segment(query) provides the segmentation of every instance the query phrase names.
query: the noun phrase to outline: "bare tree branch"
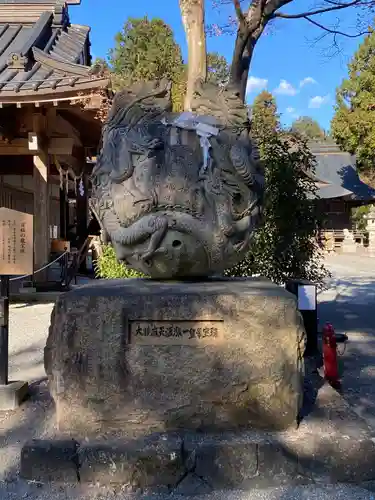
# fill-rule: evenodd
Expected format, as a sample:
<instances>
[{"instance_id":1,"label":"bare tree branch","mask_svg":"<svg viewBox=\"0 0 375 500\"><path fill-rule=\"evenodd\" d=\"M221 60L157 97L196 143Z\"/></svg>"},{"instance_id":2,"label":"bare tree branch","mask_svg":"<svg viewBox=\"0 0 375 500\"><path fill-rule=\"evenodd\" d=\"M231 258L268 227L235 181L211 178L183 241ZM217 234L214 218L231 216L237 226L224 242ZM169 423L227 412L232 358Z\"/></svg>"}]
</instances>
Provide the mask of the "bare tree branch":
<instances>
[{"instance_id":1,"label":"bare tree branch","mask_svg":"<svg viewBox=\"0 0 375 500\"><path fill-rule=\"evenodd\" d=\"M267 22L271 18L274 12L275 12L282 7L292 2L294 0L267 0L267 2L264 10L264 14L267 18Z\"/></svg>"},{"instance_id":2,"label":"bare tree branch","mask_svg":"<svg viewBox=\"0 0 375 500\"><path fill-rule=\"evenodd\" d=\"M311 16L325 13L333 11L340 10L358 5L363 5L363 2L360 0L353 0L352 2L346 3L338 3L332 6L305 12L297 14L288 14L280 12L274 12L271 17L273 18L296 19L302 18L306 18L306 16ZM330 3L335 3L333 2L327 2Z\"/></svg>"},{"instance_id":3,"label":"bare tree branch","mask_svg":"<svg viewBox=\"0 0 375 500\"><path fill-rule=\"evenodd\" d=\"M329 28L323 25L312 19L308 16L303 16L307 21L325 31L332 34L337 35L338 35L349 38L355 38L371 33L369 32L371 31L367 30L353 34L346 33L341 31Z\"/></svg>"},{"instance_id":4,"label":"bare tree branch","mask_svg":"<svg viewBox=\"0 0 375 500\"><path fill-rule=\"evenodd\" d=\"M375 0L324 0L321 4L304 12L293 14L281 12L282 8L296 0L246 0L249 6L246 12L243 7L243 0L213 0L215 5L233 3L236 14L232 19L232 27L237 27L237 34L231 69L231 83L239 86L242 99L244 98L247 79L250 65L256 44L269 23L277 18L284 19L303 19L322 30L322 37L332 34L333 46L339 50L337 40L340 36L353 39L371 33L371 28L368 28L361 22L356 33L348 33L338 25L329 27L315 20L315 16L344 10L350 8L357 9L357 22L360 18L359 8L367 15L375 9ZM225 27L229 29L230 25Z\"/></svg>"},{"instance_id":5,"label":"bare tree branch","mask_svg":"<svg viewBox=\"0 0 375 500\"><path fill-rule=\"evenodd\" d=\"M245 22L245 18L241 8L240 1L238 0L233 0L233 2L236 14L240 25Z\"/></svg>"}]
</instances>

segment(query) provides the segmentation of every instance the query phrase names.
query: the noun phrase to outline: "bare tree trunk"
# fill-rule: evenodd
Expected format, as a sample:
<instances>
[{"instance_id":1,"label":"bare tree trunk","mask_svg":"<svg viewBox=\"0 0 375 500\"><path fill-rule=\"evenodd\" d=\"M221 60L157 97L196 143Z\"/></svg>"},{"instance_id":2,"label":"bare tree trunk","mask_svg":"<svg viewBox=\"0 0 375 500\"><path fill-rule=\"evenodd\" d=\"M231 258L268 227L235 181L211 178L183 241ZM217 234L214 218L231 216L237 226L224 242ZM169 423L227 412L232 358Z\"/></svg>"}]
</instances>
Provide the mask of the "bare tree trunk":
<instances>
[{"instance_id":1,"label":"bare tree trunk","mask_svg":"<svg viewBox=\"0 0 375 500\"><path fill-rule=\"evenodd\" d=\"M186 34L188 49L188 75L186 95L185 96L184 109L188 111L191 110L192 101L195 84L198 79L206 79L207 68L206 57L206 40L204 22L205 15L204 6L204 0L179 0L182 19Z\"/></svg>"},{"instance_id":2,"label":"bare tree trunk","mask_svg":"<svg viewBox=\"0 0 375 500\"><path fill-rule=\"evenodd\" d=\"M246 96L246 88L249 71L252 58L256 44L269 20L274 8L279 8L274 5L279 6L290 2L292 0L252 0L247 13L243 14L239 0L233 0L238 20L238 28L231 68L231 83L237 86L240 92L240 95L244 103Z\"/></svg>"},{"instance_id":3,"label":"bare tree trunk","mask_svg":"<svg viewBox=\"0 0 375 500\"><path fill-rule=\"evenodd\" d=\"M249 72L254 51L257 42L263 30L258 29L254 34L250 35L246 42L245 36L238 30L232 62L230 79L231 83L237 85L240 92L241 99L245 102L246 94L246 89Z\"/></svg>"},{"instance_id":4,"label":"bare tree trunk","mask_svg":"<svg viewBox=\"0 0 375 500\"><path fill-rule=\"evenodd\" d=\"M248 44L242 49L242 56L236 58L236 47L235 49L235 53L233 57L233 62L231 68L231 83L234 83L239 88L240 94L241 99L245 102L247 81L255 44L250 40Z\"/></svg>"}]
</instances>

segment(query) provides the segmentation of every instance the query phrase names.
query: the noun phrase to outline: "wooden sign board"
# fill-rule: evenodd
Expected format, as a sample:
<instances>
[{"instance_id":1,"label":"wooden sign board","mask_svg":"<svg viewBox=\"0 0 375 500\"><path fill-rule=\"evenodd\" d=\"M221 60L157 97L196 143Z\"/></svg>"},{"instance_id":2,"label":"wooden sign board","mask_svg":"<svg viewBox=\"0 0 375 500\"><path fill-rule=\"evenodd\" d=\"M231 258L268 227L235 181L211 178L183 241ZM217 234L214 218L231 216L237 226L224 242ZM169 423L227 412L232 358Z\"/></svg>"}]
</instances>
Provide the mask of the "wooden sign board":
<instances>
[{"instance_id":1,"label":"wooden sign board","mask_svg":"<svg viewBox=\"0 0 375 500\"><path fill-rule=\"evenodd\" d=\"M20 212L3 207L0 207L0 275L18 275L16 276L31 275L33 272L33 216L29 214Z\"/></svg>"}]
</instances>

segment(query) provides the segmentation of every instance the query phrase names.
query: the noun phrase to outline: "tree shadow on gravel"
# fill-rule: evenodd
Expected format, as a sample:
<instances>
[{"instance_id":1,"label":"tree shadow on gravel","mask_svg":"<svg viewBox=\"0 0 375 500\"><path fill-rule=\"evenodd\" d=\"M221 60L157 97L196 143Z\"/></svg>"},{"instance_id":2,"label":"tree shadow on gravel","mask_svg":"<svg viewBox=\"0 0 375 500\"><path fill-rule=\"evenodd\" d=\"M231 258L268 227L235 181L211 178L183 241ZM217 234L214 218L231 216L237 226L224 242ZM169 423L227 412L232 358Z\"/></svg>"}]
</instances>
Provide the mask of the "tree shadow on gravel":
<instances>
[{"instance_id":1,"label":"tree shadow on gravel","mask_svg":"<svg viewBox=\"0 0 375 500\"><path fill-rule=\"evenodd\" d=\"M337 331L349 333L352 332L358 332L367 333L375 335L375 280L368 279L364 280L359 278L357 279L344 279L339 281L338 294L335 300L324 300L324 295L322 295L322 300L318 300L318 312L320 327L321 329L327 321L331 323Z\"/></svg>"}]
</instances>

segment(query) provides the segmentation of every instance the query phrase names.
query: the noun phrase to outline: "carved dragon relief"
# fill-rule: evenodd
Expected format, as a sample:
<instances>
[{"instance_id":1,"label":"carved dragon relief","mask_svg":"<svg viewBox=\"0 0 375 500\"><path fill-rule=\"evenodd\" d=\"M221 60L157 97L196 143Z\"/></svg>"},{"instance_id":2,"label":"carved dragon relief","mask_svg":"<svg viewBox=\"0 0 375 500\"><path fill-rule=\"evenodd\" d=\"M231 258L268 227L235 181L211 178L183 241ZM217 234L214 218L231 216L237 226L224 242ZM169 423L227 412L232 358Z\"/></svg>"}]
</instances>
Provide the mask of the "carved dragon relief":
<instances>
[{"instance_id":1,"label":"carved dragon relief","mask_svg":"<svg viewBox=\"0 0 375 500\"><path fill-rule=\"evenodd\" d=\"M206 276L219 273L241 260L248 249L261 213L263 186L263 173L256 150L250 138L247 111L235 90L204 83L197 85L193 103L193 114L171 114L170 86L167 81L138 84L116 95L102 134L102 146L93 175L92 207L102 227L106 240L112 242L118 259L127 265L155 278L191 277Z\"/></svg>"}]
</instances>

